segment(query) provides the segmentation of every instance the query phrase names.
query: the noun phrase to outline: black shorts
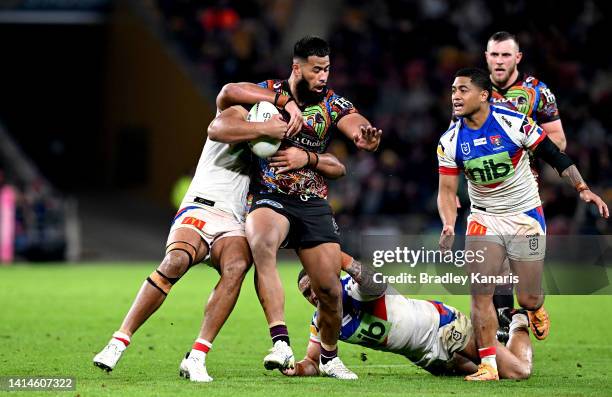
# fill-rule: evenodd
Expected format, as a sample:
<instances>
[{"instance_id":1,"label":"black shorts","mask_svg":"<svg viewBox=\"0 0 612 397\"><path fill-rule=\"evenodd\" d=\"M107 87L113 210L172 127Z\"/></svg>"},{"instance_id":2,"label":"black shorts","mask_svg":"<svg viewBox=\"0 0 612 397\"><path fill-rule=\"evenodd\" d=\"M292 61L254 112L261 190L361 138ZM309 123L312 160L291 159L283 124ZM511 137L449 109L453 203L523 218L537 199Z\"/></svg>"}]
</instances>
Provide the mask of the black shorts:
<instances>
[{"instance_id":1,"label":"black shorts","mask_svg":"<svg viewBox=\"0 0 612 397\"><path fill-rule=\"evenodd\" d=\"M327 200L316 197L308 197L275 193L262 193L253 195L250 213L258 208L269 208L289 219L290 227L289 234L280 248L310 248L323 243L340 243L340 233L331 208Z\"/></svg>"}]
</instances>

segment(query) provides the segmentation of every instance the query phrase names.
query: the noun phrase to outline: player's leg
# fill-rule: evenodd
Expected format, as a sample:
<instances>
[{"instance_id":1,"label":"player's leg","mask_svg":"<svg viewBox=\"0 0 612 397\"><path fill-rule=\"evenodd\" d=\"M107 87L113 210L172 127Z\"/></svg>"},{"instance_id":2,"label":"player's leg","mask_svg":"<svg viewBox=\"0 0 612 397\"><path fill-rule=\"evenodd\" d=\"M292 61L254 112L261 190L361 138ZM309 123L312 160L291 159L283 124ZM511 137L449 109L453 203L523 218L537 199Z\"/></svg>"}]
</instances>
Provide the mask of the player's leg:
<instances>
[{"instance_id":1,"label":"player's leg","mask_svg":"<svg viewBox=\"0 0 612 397\"><path fill-rule=\"evenodd\" d=\"M232 236L216 240L211 251L211 263L221 276L217 284L211 293L207 302L203 320L199 335L193 345L192 349L182 362L180 368L180 375L188 378L193 381L202 382L208 382L213 380L207 373L205 361L207 354L212 347L213 342L232 311L237 301L243 281L252 263L251 255L246 238L241 236Z\"/></svg>"},{"instance_id":2,"label":"player's leg","mask_svg":"<svg viewBox=\"0 0 612 397\"><path fill-rule=\"evenodd\" d=\"M498 353L499 373L501 378L508 379L527 379L531 375L532 365L532 357L533 355L531 341L529 337L529 323L527 315L523 310L517 311L513 311L512 320L510 324L509 340L506 346L498 346Z\"/></svg>"},{"instance_id":3,"label":"player's leg","mask_svg":"<svg viewBox=\"0 0 612 397\"><path fill-rule=\"evenodd\" d=\"M94 364L99 367L108 371L112 370L129 344L132 335L161 305L175 283L183 276L190 266L203 260L208 254L208 247L199 234L190 228L177 228L170 233L165 257L157 268L143 283L132 305L124 319L118 331L113 334L113 338L102 351L94 357Z\"/></svg>"},{"instance_id":4,"label":"player's leg","mask_svg":"<svg viewBox=\"0 0 612 397\"><path fill-rule=\"evenodd\" d=\"M481 365L478 372L465 378L468 380L492 380L497 379L496 350L496 332L498 328L498 323L492 299L496 283L482 282L482 277L499 275L501 271L501 266L505 257L505 248L501 245L492 241L467 239L466 243L466 250L476 252L484 252L484 261L480 262L476 260L469 262L467 266L472 281L471 286L471 318L475 340L478 347L481 360Z\"/></svg>"},{"instance_id":5,"label":"player's leg","mask_svg":"<svg viewBox=\"0 0 612 397\"><path fill-rule=\"evenodd\" d=\"M339 279L341 266L341 252L339 243L323 243L310 248L300 248L298 254L304 268L309 276L312 288L318 298L318 323L320 331L321 341L320 370L323 374L343 379L357 379L356 375L345 367L337 355L337 343L340 331L342 312L342 287Z\"/></svg>"},{"instance_id":6,"label":"player's leg","mask_svg":"<svg viewBox=\"0 0 612 397\"><path fill-rule=\"evenodd\" d=\"M279 248L289 233L290 224L286 217L267 207L260 207L255 209L248 215L246 223L246 232L249 245L251 249L256 270L256 283L258 296L267 320L273 345L272 351L264 359L264 366L268 369L272 369L294 365L294 360L284 316L284 289L276 266L277 253Z\"/></svg>"},{"instance_id":7,"label":"player's leg","mask_svg":"<svg viewBox=\"0 0 612 397\"><path fill-rule=\"evenodd\" d=\"M548 335L550 328L550 321L547 313L543 305L544 299L541 283L544 261L540 260L529 261L511 260L510 262L513 273L518 276L519 280L517 287L517 300L520 306L529 311L529 318L532 330L536 338L540 340L545 339Z\"/></svg>"}]
</instances>

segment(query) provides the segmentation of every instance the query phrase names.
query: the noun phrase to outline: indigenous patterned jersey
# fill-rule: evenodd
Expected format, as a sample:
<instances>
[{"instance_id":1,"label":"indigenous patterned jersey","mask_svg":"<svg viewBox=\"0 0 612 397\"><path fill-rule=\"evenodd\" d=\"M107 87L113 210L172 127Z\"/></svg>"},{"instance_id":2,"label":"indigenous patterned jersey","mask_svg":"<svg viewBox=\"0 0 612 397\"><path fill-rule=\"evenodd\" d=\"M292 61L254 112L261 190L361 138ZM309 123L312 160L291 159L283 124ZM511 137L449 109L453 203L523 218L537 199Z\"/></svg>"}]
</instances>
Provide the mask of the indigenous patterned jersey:
<instances>
[{"instance_id":1,"label":"indigenous patterned jersey","mask_svg":"<svg viewBox=\"0 0 612 397\"><path fill-rule=\"evenodd\" d=\"M546 85L534 77L525 74L521 74L515 83L505 89L493 85L493 92L491 98L491 102L495 104L506 104L511 106L511 108L533 119L540 124L546 123L557 120L560 118L556 100L554 95Z\"/></svg>"},{"instance_id":2,"label":"indigenous patterned jersey","mask_svg":"<svg viewBox=\"0 0 612 397\"><path fill-rule=\"evenodd\" d=\"M459 118L440 139L437 151L439 166L439 173L445 175L458 175L462 169L468 180L468 192L474 211L478 211L503 215L508 215L525 212L541 205L536 179L530 170L528 155L524 149L533 151L546 135L535 121L521 113L495 106L490 106L489 116L480 129L472 130L465 125L463 118Z\"/></svg>"},{"instance_id":3,"label":"indigenous patterned jersey","mask_svg":"<svg viewBox=\"0 0 612 397\"><path fill-rule=\"evenodd\" d=\"M307 105L301 109L306 124L299 133L289 138L285 138L281 145L281 149L292 146L320 154L326 151L330 143L332 128L336 126L339 120L346 115L358 112L352 103L328 89L323 98L319 103L312 105ZM295 195L305 195L326 198L328 190L326 179L316 171L310 168L303 168L282 174L277 174L276 169L270 166L267 160L258 158L255 173L252 179L253 183L252 192L269 193L274 192ZM287 80L268 80L258 84L263 87L285 95L289 95L289 86Z\"/></svg>"},{"instance_id":4,"label":"indigenous patterned jersey","mask_svg":"<svg viewBox=\"0 0 612 397\"><path fill-rule=\"evenodd\" d=\"M455 320L455 313L451 310L447 310L442 303L407 298L389 288L383 296L374 296L368 295L361 291L359 284L348 275L341 278L342 288L342 304L343 316L339 339L348 343L357 344L377 350L387 351L397 353L405 356L414 362L420 361L426 353L434 349L434 345L437 341L439 328L444 326ZM316 343L321 343L316 311L311 322L310 340Z\"/></svg>"}]
</instances>

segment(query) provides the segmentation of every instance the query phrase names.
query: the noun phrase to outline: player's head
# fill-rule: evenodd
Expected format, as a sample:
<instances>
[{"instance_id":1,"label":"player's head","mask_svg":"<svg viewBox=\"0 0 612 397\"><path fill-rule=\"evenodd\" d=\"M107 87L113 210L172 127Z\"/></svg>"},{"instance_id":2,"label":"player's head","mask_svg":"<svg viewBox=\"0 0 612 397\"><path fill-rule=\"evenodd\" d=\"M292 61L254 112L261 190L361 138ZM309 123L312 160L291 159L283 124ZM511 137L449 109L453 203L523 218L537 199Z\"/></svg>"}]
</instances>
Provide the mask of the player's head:
<instances>
[{"instance_id":1,"label":"player's head","mask_svg":"<svg viewBox=\"0 0 612 397\"><path fill-rule=\"evenodd\" d=\"M329 56L330 52L329 44L323 39L315 36L306 36L298 41L294 47L292 73L297 84L297 95L300 100L306 103L315 103L320 101L325 94L327 86L327 82L329 74L330 62Z\"/></svg>"},{"instance_id":2,"label":"player's head","mask_svg":"<svg viewBox=\"0 0 612 397\"><path fill-rule=\"evenodd\" d=\"M486 59L491 78L496 85L503 87L508 83L510 78L517 69L517 66L520 62L522 58L522 52L520 52L519 42L516 36L505 31L501 31L494 34L490 37L487 43L487 48L485 52Z\"/></svg>"},{"instance_id":3,"label":"player's head","mask_svg":"<svg viewBox=\"0 0 612 397\"><path fill-rule=\"evenodd\" d=\"M310 279L305 270L301 269L300 273L298 275L298 280L297 278L298 286L300 292L315 308L318 304L318 299L316 295L311 287Z\"/></svg>"},{"instance_id":4,"label":"player's head","mask_svg":"<svg viewBox=\"0 0 612 397\"><path fill-rule=\"evenodd\" d=\"M483 70L478 68L465 68L460 70L456 73L452 86L452 95L453 115L460 117L466 117L470 116L482 108L486 103L487 105L492 91L492 84L487 73Z\"/></svg>"}]
</instances>

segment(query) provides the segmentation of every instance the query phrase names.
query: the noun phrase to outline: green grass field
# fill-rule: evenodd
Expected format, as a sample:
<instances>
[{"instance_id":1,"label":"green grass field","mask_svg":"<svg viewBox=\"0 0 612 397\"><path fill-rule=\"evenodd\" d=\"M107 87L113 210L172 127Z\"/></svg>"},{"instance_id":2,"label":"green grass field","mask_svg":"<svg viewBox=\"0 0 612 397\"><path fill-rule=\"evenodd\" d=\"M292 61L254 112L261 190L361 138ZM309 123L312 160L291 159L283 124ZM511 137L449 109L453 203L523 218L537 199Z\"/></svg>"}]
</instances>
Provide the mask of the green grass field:
<instances>
[{"instance_id":1,"label":"green grass field","mask_svg":"<svg viewBox=\"0 0 612 397\"><path fill-rule=\"evenodd\" d=\"M552 319L552 331L546 342L535 341L534 373L530 380L478 384L468 383L459 378L436 378L419 369L400 356L372 351L358 346L340 344L340 353L344 362L361 377L357 382L343 382L326 378L289 378L263 369L262 360L270 344L264 317L254 291L251 272L246 280L236 309L216 340L207 360L208 371L215 380L210 384L193 384L178 377L178 366L184 353L189 350L200 326L203 305L218 277L213 270L198 265L177 284L160 310L136 333L128 350L115 370L108 375L92 365L92 356L102 348L121 321L142 282L157 264L150 263L137 265L16 265L0 269L0 376L76 376L77 390L69 392L23 392L15 395L146 396L166 395L247 396L345 396L358 395L379 396L458 395L503 396L608 396L612 394L612 330L611 326L612 296L549 296L546 304ZM295 280L299 267L295 264L284 264L279 267L285 284L287 321L297 359L303 358L308 337L308 327L313 310L297 291ZM437 297L467 312L469 296ZM359 359L362 352L367 352L367 362Z\"/></svg>"}]
</instances>

